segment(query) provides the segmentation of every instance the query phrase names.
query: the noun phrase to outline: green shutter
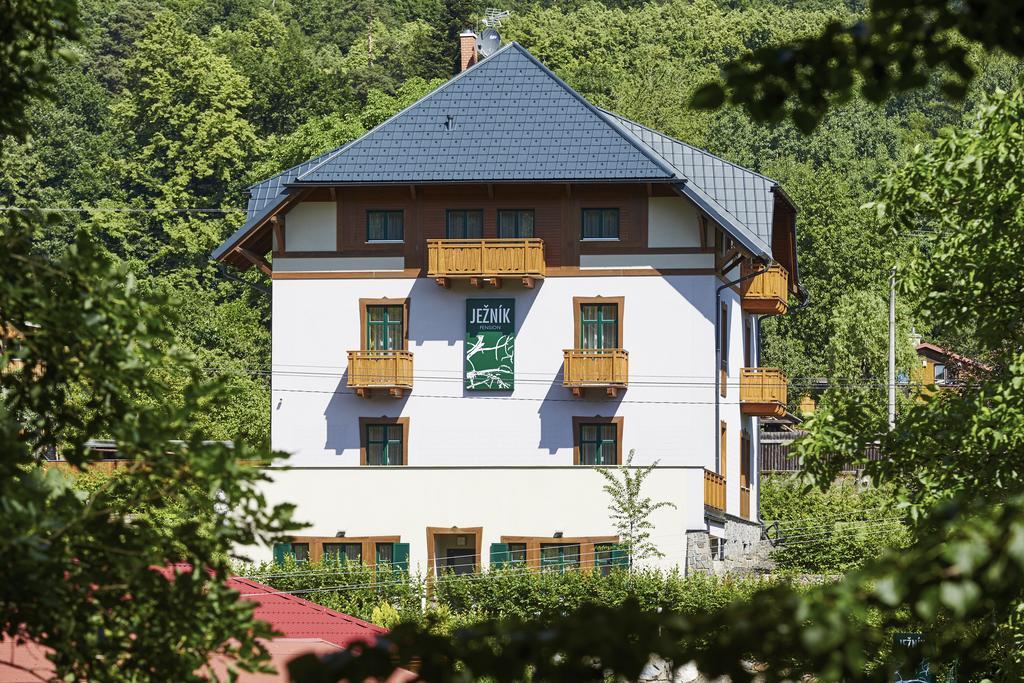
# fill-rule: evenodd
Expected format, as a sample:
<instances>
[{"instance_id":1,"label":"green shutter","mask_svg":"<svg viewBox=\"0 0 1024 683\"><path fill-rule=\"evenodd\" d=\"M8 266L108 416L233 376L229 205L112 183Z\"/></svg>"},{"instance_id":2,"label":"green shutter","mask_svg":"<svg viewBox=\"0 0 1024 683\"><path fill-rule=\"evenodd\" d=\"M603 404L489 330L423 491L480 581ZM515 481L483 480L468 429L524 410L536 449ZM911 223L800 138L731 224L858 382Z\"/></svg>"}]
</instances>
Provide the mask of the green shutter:
<instances>
[{"instance_id":1,"label":"green shutter","mask_svg":"<svg viewBox=\"0 0 1024 683\"><path fill-rule=\"evenodd\" d=\"M277 564L285 564L285 558L292 555L292 545L289 543L278 543L273 545L273 552L274 562Z\"/></svg>"},{"instance_id":2,"label":"green shutter","mask_svg":"<svg viewBox=\"0 0 1024 683\"><path fill-rule=\"evenodd\" d=\"M615 547L612 549L611 560L611 565L614 570L628 570L629 566L629 554L627 549L622 547Z\"/></svg>"},{"instance_id":3,"label":"green shutter","mask_svg":"<svg viewBox=\"0 0 1024 683\"><path fill-rule=\"evenodd\" d=\"M392 543L392 567L407 573L409 570L409 558L410 552L408 543Z\"/></svg>"},{"instance_id":4,"label":"green shutter","mask_svg":"<svg viewBox=\"0 0 1024 683\"><path fill-rule=\"evenodd\" d=\"M507 566L510 561L509 544L505 543L492 543L490 546L490 564L491 568L499 568Z\"/></svg>"}]
</instances>

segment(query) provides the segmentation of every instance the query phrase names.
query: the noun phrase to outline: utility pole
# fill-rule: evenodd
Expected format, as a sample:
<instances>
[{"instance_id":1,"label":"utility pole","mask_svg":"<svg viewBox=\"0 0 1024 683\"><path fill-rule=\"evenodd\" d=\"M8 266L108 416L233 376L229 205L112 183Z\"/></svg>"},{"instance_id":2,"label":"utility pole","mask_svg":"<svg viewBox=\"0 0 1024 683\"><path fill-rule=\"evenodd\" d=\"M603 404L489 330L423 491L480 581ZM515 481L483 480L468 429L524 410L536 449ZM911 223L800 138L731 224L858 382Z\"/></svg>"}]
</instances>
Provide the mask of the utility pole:
<instances>
[{"instance_id":1,"label":"utility pole","mask_svg":"<svg viewBox=\"0 0 1024 683\"><path fill-rule=\"evenodd\" d=\"M893 430L895 426L896 406L896 363L895 358L896 340L895 308L896 296L895 290L896 276L896 268L894 267L890 270L889 287L889 325L888 348L888 413L889 429Z\"/></svg>"}]
</instances>

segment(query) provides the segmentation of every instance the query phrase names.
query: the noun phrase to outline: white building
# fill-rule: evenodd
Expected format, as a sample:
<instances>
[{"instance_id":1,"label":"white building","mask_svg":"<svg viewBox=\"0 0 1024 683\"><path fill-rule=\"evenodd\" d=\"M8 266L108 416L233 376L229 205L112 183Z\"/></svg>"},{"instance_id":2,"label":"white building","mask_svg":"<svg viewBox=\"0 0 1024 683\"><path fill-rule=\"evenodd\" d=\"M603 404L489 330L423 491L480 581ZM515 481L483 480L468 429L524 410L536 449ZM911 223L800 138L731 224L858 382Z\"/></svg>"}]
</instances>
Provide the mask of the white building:
<instances>
[{"instance_id":1,"label":"white building","mask_svg":"<svg viewBox=\"0 0 1024 683\"><path fill-rule=\"evenodd\" d=\"M591 105L514 42L481 61L356 141L253 186L247 223L213 254L219 261L263 270L273 281L272 447L291 454L287 469L271 468L270 502L292 502L311 527L289 547L300 559L335 552L370 563L392 559L429 572L444 566L466 571L509 558L532 566L604 566L620 558L597 465L616 465L635 451L634 466L658 462L644 493L676 504L655 513L653 540L664 554L660 567L706 568L712 554L740 557L761 537L757 514L757 417L784 411L785 381L777 371L758 369L758 316L786 312L788 295L798 295L794 207L773 181Z\"/></svg>"}]
</instances>

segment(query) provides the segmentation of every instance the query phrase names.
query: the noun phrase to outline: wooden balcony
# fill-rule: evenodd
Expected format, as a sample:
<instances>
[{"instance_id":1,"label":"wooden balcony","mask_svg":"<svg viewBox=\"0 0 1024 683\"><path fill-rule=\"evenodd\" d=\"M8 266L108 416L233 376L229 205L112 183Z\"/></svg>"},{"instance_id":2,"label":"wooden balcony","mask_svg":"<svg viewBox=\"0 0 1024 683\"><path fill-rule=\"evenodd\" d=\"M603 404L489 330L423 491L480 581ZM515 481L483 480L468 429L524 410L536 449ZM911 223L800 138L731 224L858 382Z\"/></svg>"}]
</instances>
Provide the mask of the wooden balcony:
<instances>
[{"instance_id":1,"label":"wooden balcony","mask_svg":"<svg viewBox=\"0 0 1024 683\"><path fill-rule=\"evenodd\" d=\"M788 308L788 272L780 265L774 264L757 275L740 283L743 310L749 313L765 315L776 315L785 314ZM747 276L754 267L746 262L741 270L741 276Z\"/></svg>"},{"instance_id":2,"label":"wooden balcony","mask_svg":"<svg viewBox=\"0 0 1024 683\"><path fill-rule=\"evenodd\" d=\"M571 389L574 395L581 396L586 388L604 388L609 396L615 397L619 391L626 388L628 381L628 352L622 349L564 349L563 385Z\"/></svg>"},{"instance_id":3,"label":"wooden balcony","mask_svg":"<svg viewBox=\"0 0 1024 683\"><path fill-rule=\"evenodd\" d=\"M750 509L751 497L751 491L749 486L741 486L740 491L740 516L745 519L751 519Z\"/></svg>"},{"instance_id":4,"label":"wooden balcony","mask_svg":"<svg viewBox=\"0 0 1024 683\"><path fill-rule=\"evenodd\" d=\"M706 469L704 471L704 503L706 507L714 509L724 513L726 506L726 479L721 475Z\"/></svg>"},{"instance_id":5,"label":"wooden balcony","mask_svg":"<svg viewBox=\"0 0 1024 683\"><path fill-rule=\"evenodd\" d=\"M781 417L785 415L787 398L787 380L785 374L778 368L742 368L740 380L740 400L741 412L746 415L766 417Z\"/></svg>"},{"instance_id":6,"label":"wooden balcony","mask_svg":"<svg viewBox=\"0 0 1024 683\"><path fill-rule=\"evenodd\" d=\"M523 239L442 239L428 240L428 276L435 279L438 284L448 288L452 279L467 279L473 286L480 287L486 284L499 288L504 279L514 278L521 279L524 286L531 289L534 285L535 280L545 278L544 241L536 238Z\"/></svg>"},{"instance_id":7,"label":"wooden balcony","mask_svg":"<svg viewBox=\"0 0 1024 683\"><path fill-rule=\"evenodd\" d=\"M413 382L413 353L404 350L380 351L359 350L348 352L348 379L347 386L355 391L358 396L369 397L373 389L385 389L394 397L401 398L406 390L411 390Z\"/></svg>"}]
</instances>

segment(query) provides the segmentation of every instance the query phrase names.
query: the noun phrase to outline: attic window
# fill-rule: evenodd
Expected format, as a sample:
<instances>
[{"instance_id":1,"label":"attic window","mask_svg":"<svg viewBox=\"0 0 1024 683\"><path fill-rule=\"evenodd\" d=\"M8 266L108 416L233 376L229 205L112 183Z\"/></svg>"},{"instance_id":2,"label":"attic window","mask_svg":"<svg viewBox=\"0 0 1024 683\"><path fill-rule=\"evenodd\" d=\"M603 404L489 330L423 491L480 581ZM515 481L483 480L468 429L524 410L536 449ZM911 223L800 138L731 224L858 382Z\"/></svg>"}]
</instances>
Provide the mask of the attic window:
<instances>
[{"instance_id":1,"label":"attic window","mask_svg":"<svg viewBox=\"0 0 1024 683\"><path fill-rule=\"evenodd\" d=\"M446 131L450 131L454 129L455 123L455 116L451 114L448 114L446 120L444 127Z\"/></svg>"}]
</instances>

